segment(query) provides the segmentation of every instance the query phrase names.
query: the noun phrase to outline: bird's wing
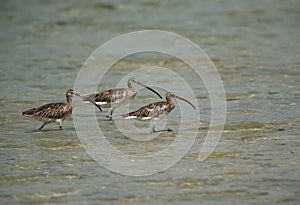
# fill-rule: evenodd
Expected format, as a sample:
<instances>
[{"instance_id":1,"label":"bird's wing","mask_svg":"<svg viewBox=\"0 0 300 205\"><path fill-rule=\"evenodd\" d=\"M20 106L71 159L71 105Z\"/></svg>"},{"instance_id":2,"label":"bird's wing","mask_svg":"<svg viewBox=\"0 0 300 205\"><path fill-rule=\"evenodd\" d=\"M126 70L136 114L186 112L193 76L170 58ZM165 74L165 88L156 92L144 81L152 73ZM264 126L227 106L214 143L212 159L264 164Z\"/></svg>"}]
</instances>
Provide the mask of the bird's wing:
<instances>
[{"instance_id":1,"label":"bird's wing","mask_svg":"<svg viewBox=\"0 0 300 205\"><path fill-rule=\"evenodd\" d=\"M133 118L147 120L152 118L157 117L163 114L167 111L168 106L167 102L161 101L163 102L160 102L152 103L141 108L137 110L124 115L121 115L126 119L135 119Z\"/></svg>"},{"instance_id":2,"label":"bird's wing","mask_svg":"<svg viewBox=\"0 0 300 205\"><path fill-rule=\"evenodd\" d=\"M117 89L112 89L98 93L89 95L87 96L86 97L95 102L102 102L109 103L113 103L119 99L123 99L126 95L127 89L123 88L119 88Z\"/></svg>"},{"instance_id":3,"label":"bird's wing","mask_svg":"<svg viewBox=\"0 0 300 205\"><path fill-rule=\"evenodd\" d=\"M36 108L34 115L34 116L43 118L56 119L60 119L64 117L72 112L72 107L71 105L67 103L62 102L60 103L52 103L46 104L38 108Z\"/></svg>"}]
</instances>

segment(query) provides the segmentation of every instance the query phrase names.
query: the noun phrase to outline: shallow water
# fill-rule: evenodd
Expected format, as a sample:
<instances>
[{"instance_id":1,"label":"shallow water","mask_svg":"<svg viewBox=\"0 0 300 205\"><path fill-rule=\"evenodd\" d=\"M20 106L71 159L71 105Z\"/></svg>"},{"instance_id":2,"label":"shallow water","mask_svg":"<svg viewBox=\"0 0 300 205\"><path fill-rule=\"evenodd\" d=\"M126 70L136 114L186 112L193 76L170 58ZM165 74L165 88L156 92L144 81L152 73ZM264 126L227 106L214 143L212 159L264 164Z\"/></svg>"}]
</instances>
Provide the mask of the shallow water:
<instances>
[{"instance_id":1,"label":"shallow water","mask_svg":"<svg viewBox=\"0 0 300 205\"><path fill-rule=\"evenodd\" d=\"M300 58L299 35L300 5L299 1L267 1L194 1L109 1L100 3L95 0L88 3L81 1L63 2L37 1L31 0L24 3L9 0L0 2L1 15L0 22L1 29L0 36L0 83L1 89L0 114L1 184L0 195L2 204L87 204L202 204L298 204L300 200L300 162L299 158L300 86ZM76 135L72 120L64 122L64 131L59 131L56 124L48 125L43 132L34 132L41 124L33 120L21 117L21 112L29 108L50 102L64 100L65 91L73 86L80 67L93 50L105 42L121 34L141 29L154 29L171 31L191 39L207 52L217 67L223 81L227 98L227 118L224 133L214 153L205 162L198 162L199 151L208 129L210 117L210 105L204 85L193 77L182 62L160 56L147 55L119 62L105 80L103 89L113 87L124 74L130 69L142 66L153 65L171 67L181 73L193 85L201 113L201 119L198 137L192 148L180 162L162 173L145 177L130 177L113 173L100 166L86 153ZM123 151L139 154L155 152L171 143L176 137L176 133L164 133L150 143L131 141L116 131L113 122L103 121L106 110L97 114L100 127L106 130L111 144ZM133 109L158 99L150 93L143 90L135 97ZM170 114L169 127L176 129L181 111L175 108ZM134 122L138 127L147 128L147 123ZM166 83L168 78L160 76L159 82ZM174 86L175 91L182 92L181 88Z\"/></svg>"}]
</instances>

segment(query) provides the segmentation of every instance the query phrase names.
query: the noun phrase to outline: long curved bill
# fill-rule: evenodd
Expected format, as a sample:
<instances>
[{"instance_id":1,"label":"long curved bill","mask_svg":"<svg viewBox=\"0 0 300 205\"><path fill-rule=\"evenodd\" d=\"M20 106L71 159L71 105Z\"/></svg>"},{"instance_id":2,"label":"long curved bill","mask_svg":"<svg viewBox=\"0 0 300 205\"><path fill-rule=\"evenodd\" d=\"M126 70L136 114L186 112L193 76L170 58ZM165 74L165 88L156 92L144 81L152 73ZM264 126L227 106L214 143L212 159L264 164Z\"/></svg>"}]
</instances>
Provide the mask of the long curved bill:
<instances>
[{"instance_id":1,"label":"long curved bill","mask_svg":"<svg viewBox=\"0 0 300 205\"><path fill-rule=\"evenodd\" d=\"M156 94L158 96L159 96L160 99L162 99L161 95L156 91L153 89L139 82L136 83L142 86Z\"/></svg>"},{"instance_id":2,"label":"long curved bill","mask_svg":"<svg viewBox=\"0 0 300 205\"><path fill-rule=\"evenodd\" d=\"M194 110L195 109L196 110L195 106L189 101L181 97L177 96L174 96L177 98L183 101L184 101L192 106Z\"/></svg>"},{"instance_id":3,"label":"long curved bill","mask_svg":"<svg viewBox=\"0 0 300 205\"><path fill-rule=\"evenodd\" d=\"M84 97L77 93L74 94L83 100L85 101L89 101L92 105L93 103L102 113L102 111L101 107L92 100L86 97Z\"/></svg>"}]
</instances>

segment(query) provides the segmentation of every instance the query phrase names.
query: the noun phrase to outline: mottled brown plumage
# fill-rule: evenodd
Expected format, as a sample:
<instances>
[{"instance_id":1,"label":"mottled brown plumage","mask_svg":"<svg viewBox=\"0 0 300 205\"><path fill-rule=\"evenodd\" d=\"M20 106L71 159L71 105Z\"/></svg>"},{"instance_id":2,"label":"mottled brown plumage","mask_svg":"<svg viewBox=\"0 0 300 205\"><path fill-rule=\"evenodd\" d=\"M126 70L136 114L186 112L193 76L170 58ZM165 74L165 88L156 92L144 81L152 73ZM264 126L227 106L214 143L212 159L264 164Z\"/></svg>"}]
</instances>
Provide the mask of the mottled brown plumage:
<instances>
[{"instance_id":1,"label":"mottled brown plumage","mask_svg":"<svg viewBox=\"0 0 300 205\"><path fill-rule=\"evenodd\" d=\"M191 105L195 110L195 106L192 103L185 99L175 95L175 94L171 92L167 92L166 95L166 101L157 102L146 105L135 111L122 115L124 119L132 119L147 120L151 120L155 123L153 123L152 132L157 132L155 129L155 125L158 120L162 118L167 116L175 107L175 105L173 99L176 98L184 101ZM169 128L167 131L171 131Z\"/></svg>"},{"instance_id":2,"label":"mottled brown plumage","mask_svg":"<svg viewBox=\"0 0 300 205\"><path fill-rule=\"evenodd\" d=\"M130 99L134 98L136 94L136 92L129 92L132 90L124 88L123 88L120 88L116 89L112 89L105 91L99 93L93 94L86 96L87 98L92 100L96 103L104 106L105 107L109 106L112 104L122 104Z\"/></svg>"},{"instance_id":3,"label":"mottled brown plumage","mask_svg":"<svg viewBox=\"0 0 300 205\"><path fill-rule=\"evenodd\" d=\"M129 80L128 78L128 88L118 88L112 89L98 93L85 96L87 102L94 101L95 103L104 107L111 107L106 116L106 117L111 119L112 117L113 111L118 107L127 102L135 97L137 93L135 89L134 90L134 85L138 84L144 87L153 92L161 98L160 94L151 88L139 82L135 79L134 78L130 78Z\"/></svg>"},{"instance_id":4,"label":"mottled brown plumage","mask_svg":"<svg viewBox=\"0 0 300 205\"><path fill-rule=\"evenodd\" d=\"M22 115L28 117L33 117L38 120L44 122L42 126L38 129L40 130L47 124L54 122L55 122L59 123L60 127L60 131L62 128L62 123L65 119L71 115L73 107L72 98L75 95L80 95L76 93L75 94L74 90L70 89L66 92L66 96L67 102L52 103L46 104L42 106L37 108L33 108L23 112Z\"/></svg>"},{"instance_id":5,"label":"mottled brown plumage","mask_svg":"<svg viewBox=\"0 0 300 205\"><path fill-rule=\"evenodd\" d=\"M171 112L174 108L175 106L173 102L172 101L170 102L162 101L160 102L152 103L137 110L124 115L123 116L126 120L126 118L130 119L149 120L155 118L164 117L162 116L167 116L169 112Z\"/></svg>"},{"instance_id":6,"label":"mottled brown plumage","mask_svg":"<svg viewBox=\"0 0 300 205\"><path fill-rule=\"evenodd\" d=\"M23 112L24 117L25 116L29 116L34 115L34 117L40 118L57 119L62 119L71 114L72 112L72 105L68 103L62 102L60 103L52 103L46 104L40 107L31 109Z\"/></svg>"}]
</instances>

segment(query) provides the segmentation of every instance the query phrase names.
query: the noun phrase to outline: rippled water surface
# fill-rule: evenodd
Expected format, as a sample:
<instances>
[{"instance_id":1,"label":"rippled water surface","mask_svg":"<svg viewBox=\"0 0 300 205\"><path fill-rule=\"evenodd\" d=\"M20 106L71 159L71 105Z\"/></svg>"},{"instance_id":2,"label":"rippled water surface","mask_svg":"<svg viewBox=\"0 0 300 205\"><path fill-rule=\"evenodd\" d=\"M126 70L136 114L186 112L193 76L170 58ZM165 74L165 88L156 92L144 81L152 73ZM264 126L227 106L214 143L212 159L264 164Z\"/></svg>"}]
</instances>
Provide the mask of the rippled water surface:
<instances>
[{"instance_id":1,"label":"rippled water surface","mask_svg":"<svg viewBox=\"0 0 300 205\"><path fill-rule=\"evenodd\" d=\"M0 160L1 165L0 180L1 185L0 192L0 204L46 204L300 204L300 160L299 156L300 110L300 55L299 38L300 2L296 0L230 1L199 1L195 0L183 1L62 1L58 2L29 0L25 2L6 0L0 2L0 43L0 84L1 88L0 115ZM122 77L134 68L153 65L171 68L181 74L193 86L201 116L201 122L190 121L190 125L199 126L197 138L192 148L178 164L163 172L145 177L131 177L113 173L98 165L85 151L77 137L72 119L65 122L63 131L59 131L57 124L47 125L41 133L34 131L40 126L40 122L21 117L21 112L29 108L50 102L62 101L68 88L73 87L77 75L86 58L100 45L121 34L142 29L154 29L171 31L187 37L203 48L215 64L223 81L227 98L227 118L223 135L215 151L203 162L198 162L199 151L208 130L210 117L210 102L203 82L190 73L187 65L175 59L149 54L125 59L114 66L103 81L103 86L99 90L114 87ZM109 137L109 142L119 150L133 154L154 153L173 142L177 133L163 133L151 142L141 142L130 140L117 131L113 122L104 120L106 108L103 113L96 113L99 125ZM131 109L159 99L143 89L135 99ZM167 126L177 130L180 119L180 110L177 106L170 114ZM156 80L162 84L172 82L167 76L156 76ZM150 124L139 122L133 122L142 129L147 128ZM184 93L181 87L174 84L174 91ZM165 91L159 88L160 94ZM148 82L153 83L150 76ZM192 110L186 110L192 114Z\"/></svg>"}]
</instances>

